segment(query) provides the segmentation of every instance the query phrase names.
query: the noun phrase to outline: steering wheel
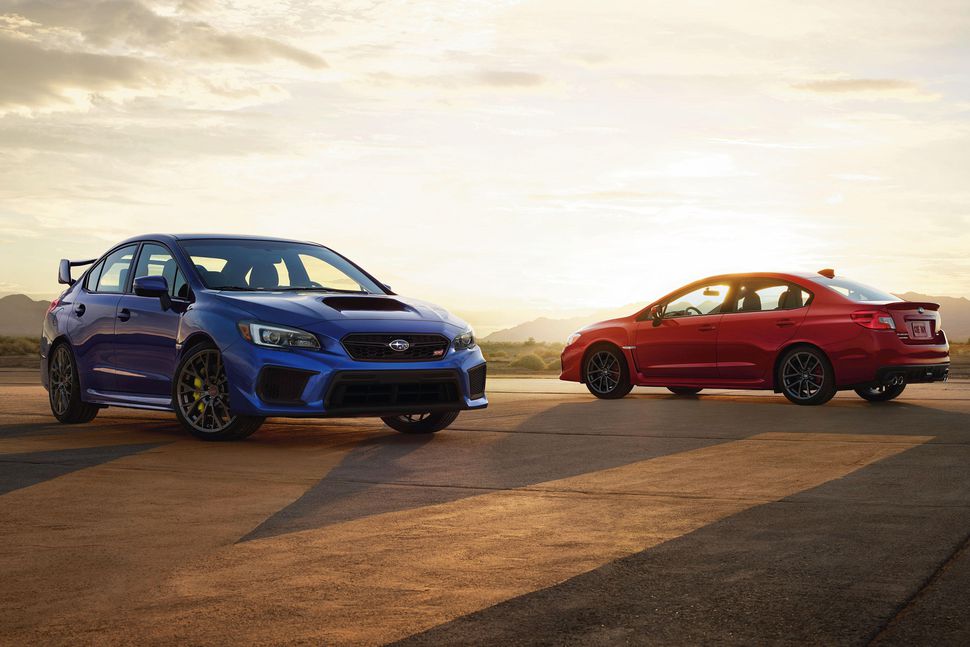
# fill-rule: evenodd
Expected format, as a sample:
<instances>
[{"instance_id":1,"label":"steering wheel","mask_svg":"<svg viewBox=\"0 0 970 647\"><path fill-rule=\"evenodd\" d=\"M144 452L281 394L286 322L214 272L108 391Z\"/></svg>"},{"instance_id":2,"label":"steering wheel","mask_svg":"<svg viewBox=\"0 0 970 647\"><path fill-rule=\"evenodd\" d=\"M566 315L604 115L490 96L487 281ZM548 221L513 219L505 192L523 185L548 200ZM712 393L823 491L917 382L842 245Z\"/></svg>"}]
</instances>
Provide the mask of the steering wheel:
<instances>
[{"instance_id":1,"label":"steering wheel","mask_svg":"<svg viewBox=\"0 0 970 647\"><path fill-rule=\"evenodd\" d=\"M687 306L684 310L684 314L688 314L693 310L697 315L701 315L703 314L698 308L691 306Z\"/></svg>"}]
</instances>

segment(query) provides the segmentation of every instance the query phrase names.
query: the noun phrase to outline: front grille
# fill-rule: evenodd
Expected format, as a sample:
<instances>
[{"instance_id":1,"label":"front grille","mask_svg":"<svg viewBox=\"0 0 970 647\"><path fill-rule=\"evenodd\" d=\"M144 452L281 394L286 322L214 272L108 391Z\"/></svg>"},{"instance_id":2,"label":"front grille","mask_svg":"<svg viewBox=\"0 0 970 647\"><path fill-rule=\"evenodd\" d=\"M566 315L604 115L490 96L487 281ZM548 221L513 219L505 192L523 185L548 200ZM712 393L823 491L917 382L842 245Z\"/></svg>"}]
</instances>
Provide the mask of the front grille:
<instances>
[{"instance_id":1,"label":"front grille","mask_svg":"<svg viewBox=\"0 0 970 647\"><path fill-rule=\"evenodd\" d=\"M301 397L309 378L314 372L278 367L265 367L260 372L257 384L257 393L263 401L271 403L283 403L298 404L303 402Z\"/></svg>"},{"instance_id":2,"label":"front grille","mask_svg":"<svg viewBox=\"0 0 970 647\"><path fill-rule=\"evenodd\" d=\"M435 408L460 407L461 401L457 372L448 370L431 371L343 371L336 374L332 380L326 398L326 409L331 410L412 410L417 413L425 407Z\"/></svg>"},{"instance_id":3,"label":"front grille","mask_svg":"<svg viewBox=\"0 0 970 647\"><path fill-rule=\"evenodd\" d=\"M440 335L432 334L350 334L343 338L342 343L348 354L355 360L379 362L408 362L441 360L446 354L451 341ZM400 351L392 349L390 343L397 340L404 340L409 345L406 350Z\"/></svg>"},{"instance_id":4,"label":"front grille","mask_svg":"<svg viewBox=\"0 0 970 647\"><path fill-rule=\"evenodd\" d=\"M472 368L468 372L470 395L471 399L477 399L485 396L486 378L486 364L482 364Z\"/></svg>"}]
</instances>

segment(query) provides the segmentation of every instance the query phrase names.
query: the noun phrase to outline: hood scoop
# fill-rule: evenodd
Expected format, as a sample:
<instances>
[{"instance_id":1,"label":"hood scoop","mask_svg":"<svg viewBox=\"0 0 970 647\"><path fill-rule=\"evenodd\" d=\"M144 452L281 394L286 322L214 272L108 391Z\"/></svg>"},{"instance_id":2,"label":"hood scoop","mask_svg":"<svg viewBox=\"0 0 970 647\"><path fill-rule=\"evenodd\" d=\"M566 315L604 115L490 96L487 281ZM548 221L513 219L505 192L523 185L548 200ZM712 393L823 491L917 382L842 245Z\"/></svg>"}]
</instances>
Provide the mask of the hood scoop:
<instances>
[{"instance_id":1,"label":"hood scoop","mask_svg":"<svg viewBox=\"0 0 970 647\"><path fill-rule=\"evenodd\" d=\"M395 299L378 297L335 296L322 298L322 302L329 307L341 312L414 312L413 308Z\"/></svg>"}]
</instances>

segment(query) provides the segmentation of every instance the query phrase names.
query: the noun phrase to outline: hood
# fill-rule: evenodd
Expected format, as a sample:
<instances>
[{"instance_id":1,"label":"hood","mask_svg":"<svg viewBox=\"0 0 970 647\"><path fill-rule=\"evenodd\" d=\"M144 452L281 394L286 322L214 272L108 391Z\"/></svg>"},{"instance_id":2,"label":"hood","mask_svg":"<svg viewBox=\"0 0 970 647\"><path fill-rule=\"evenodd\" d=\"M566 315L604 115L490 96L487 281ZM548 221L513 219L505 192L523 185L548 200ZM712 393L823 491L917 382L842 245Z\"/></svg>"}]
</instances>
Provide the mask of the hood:
<instances>
[{"instance_id":1,"label":"hood","mask_svg":"<svg viewBox=\"0 0 970 647\"><path fill-rule=\"evenodd\" d=\"M316 324L330 324L338 328L359 331L367 327L366 322L375 322L372 326L376 331L396 326L402 331L418 331L430 324L438 325L427 330L440 330L442 325L458 329L456 334L468 328L467 323L440 307L424 301L393 295L367 295L312 292L218 292L213 295L222 302L249 313L253 318L262 322L316 329Z\"/></svg>"}]
</instances>

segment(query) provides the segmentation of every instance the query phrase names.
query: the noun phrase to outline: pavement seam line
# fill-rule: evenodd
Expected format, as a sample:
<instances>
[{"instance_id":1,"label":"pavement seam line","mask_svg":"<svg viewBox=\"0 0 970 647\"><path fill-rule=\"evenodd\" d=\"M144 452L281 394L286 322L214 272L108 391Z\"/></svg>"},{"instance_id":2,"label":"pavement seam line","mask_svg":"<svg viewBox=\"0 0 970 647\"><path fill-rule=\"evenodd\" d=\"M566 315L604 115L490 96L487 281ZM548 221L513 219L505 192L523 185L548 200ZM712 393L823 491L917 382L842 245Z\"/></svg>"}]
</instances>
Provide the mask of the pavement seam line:
<instances>
[{"instance_id":1,"label":"pavement seam line","mask_svg":"<svg viewBox=\"0 0 970 647\"><path fill-rule=\"evenodd\" d=\"M964 553L970 552L970 532L956 545L956 547L925 580L896 608L891 616L875 631L867 642L867 646L874 646L880 643L894 627L898 626L902 619L910 612L917 602L925 596L929 591Z\"/></svg>"}]
</instances>

